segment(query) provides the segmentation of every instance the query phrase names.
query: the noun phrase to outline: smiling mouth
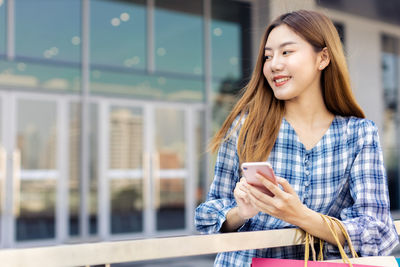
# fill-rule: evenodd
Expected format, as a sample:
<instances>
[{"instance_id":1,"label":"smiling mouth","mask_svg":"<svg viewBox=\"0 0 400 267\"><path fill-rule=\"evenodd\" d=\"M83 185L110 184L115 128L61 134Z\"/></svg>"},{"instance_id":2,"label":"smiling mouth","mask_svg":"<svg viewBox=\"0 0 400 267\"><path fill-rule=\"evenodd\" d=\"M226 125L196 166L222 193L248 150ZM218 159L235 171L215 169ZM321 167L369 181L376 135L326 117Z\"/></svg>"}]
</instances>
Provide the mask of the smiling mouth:
<instances>
[{"instance_id":1,"label":"smiling mouth","mask_svg":"<svg viewBox=\"0 0 400 267\"><path fill-rule=\"evenodd\" d=\"M287 82L287 81L291 79L291 77L284 77L276 79L273 80L275 84L275 86L281 86Z\"/></svg>"}]
</instances>

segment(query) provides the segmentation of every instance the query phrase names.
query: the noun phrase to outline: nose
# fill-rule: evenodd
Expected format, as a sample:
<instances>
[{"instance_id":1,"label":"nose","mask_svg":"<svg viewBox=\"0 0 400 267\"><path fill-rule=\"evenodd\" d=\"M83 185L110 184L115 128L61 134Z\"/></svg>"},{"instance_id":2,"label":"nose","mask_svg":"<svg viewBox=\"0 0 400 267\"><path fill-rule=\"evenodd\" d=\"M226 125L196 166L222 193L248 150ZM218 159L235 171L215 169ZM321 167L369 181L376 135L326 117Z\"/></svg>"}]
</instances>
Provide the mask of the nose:
<instances>
[{"instance_id":1,"label":"nose","mask_svg":"<svg viewBox=\"0 0 400 267\"><path fill-rule=\"evenodd\" d=\"M278 56L280 55L276 55L271 59L270 63L270 67L272 72L276 72L281 71L284 67L284 63L282 57Z\"/></svg>"}]
</instances>

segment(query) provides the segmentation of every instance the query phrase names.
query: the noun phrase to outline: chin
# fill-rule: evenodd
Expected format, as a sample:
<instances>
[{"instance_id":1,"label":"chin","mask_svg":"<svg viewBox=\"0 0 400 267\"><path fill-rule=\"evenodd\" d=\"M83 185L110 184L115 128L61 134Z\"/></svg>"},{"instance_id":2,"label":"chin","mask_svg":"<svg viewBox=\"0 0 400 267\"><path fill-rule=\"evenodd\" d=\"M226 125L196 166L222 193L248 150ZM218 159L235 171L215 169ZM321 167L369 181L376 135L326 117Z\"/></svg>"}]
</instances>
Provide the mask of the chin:
<instances>
[{"instance_id":1,"label":"chin","mask_svg":"<svg viewBox=\"0 0 400 267\"><path fill-rule=\"evenodd\" d=\"M289 100L293 98L292 96L287 94L276 92L274 92L274 95L276 99L284 101Z\"/></svg>"}]
</instances>

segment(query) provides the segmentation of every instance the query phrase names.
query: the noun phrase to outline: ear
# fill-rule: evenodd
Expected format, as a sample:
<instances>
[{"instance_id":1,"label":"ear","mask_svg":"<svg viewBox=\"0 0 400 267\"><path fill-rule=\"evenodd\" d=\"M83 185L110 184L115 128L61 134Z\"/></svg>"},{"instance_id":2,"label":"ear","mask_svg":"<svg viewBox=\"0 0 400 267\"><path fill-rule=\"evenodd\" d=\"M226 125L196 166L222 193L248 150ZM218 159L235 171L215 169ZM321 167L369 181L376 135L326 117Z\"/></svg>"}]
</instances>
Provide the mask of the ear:
<instances>
[{"instance_id":1,"label":"ear","mask_svg":"<svg viewBox=\"0 0 400 267\"><path fill-rule=\"evenodd\" d=\"M330 62L330 58L329 53L327 47L325 47L319 52L318 57L318 62L316 63L319 63L318 69L322 71L324 69L328 66Z\"/></svg>"}]
</instances>

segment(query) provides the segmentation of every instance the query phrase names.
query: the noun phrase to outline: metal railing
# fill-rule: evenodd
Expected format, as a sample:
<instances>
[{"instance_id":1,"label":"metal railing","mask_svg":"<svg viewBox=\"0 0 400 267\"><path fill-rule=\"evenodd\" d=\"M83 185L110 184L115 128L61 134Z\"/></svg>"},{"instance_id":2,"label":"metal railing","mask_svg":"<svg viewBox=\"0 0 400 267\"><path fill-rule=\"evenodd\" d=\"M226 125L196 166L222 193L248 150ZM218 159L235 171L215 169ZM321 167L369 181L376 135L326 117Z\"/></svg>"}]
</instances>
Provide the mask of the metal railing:
<instances>
[{"instance_id":1,"label":"metal railing","mask_svg":"<svg viewBox=\"0 0 400 267\"><path fill-rule=\"evenodd\" d=\"M181 257L210 254L221 252L264 248L268 248L303 244L305 236L301 230L295 228L291 229L286 229L219 234L205 235L197 235L176 237L160 238L126 241L93 243L34 248L18 249L10 249L0 250L0 266L19 267L51 267L74 266L88 266L102 264L108 266L113 263L118 263ZM395 221L396 230L400 235L400 221Z\"/></svg>"}]
</instances>

